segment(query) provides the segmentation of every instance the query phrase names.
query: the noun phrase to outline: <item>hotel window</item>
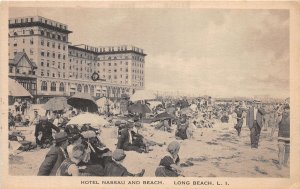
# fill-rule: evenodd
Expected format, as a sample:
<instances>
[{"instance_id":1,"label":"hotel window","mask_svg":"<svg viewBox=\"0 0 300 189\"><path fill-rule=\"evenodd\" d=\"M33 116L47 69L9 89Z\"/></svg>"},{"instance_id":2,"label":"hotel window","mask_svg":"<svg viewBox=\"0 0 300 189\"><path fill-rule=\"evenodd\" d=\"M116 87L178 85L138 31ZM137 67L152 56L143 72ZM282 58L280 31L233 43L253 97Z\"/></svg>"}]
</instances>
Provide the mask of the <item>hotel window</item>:
<instances>
[{"instance_id":1,"label":"hotel window","mask_svg":"<svg viewBox=\"0 0 300 189\"><path fill-rule=\"evenodd\" d=\"M65 50L65 45L63 45L63 50Z\"/></svg>"},{"instance_id":2,"label":"hotel window","mask_svg":"<svg viewBox=\"0 0 300 189\"><path fill-rule=\"evenodd\" d=\"M22 30L22 34L25 34L25 30Z\"/></svg>"},{"instance_id":3,"label":"hotel window","mask_svg":"<svg viewBox=\"0 0 300 189\"><path fill-rule=\"evenodd\" d=\"M48 40L47 42L47 47L51 46L50 45L50 42Z\"/></svg>"},{"instance_id":4,"label":"hotel window","mask_svg":"<svg viewBox=\"0 0 300 189\"><path fill-rule=\"evenodd\" d=\"M14 32L14 36L18 36L17 32Z\"/></svg>"},{"instance_id":5,"label":"hotel window","mask_svg":"<svg viewBox=\"0 0 300 189\"><path fill-rule=\"evenodd\" d=\"M41 42L41 45L44 45L44 40L42 38Z\"/></svg>"},{"instance_id":6,"label":"hotel window","mask_svg":"<svg viewBox=\"0 0 300 189\"><path fill-rule=\"evenodd\" d=\"M47 67L49 67L49 62L47 62Z\"/></svg>"},{"instance_id":7,"label":"hotel window","mask_svg":"<svg viewBox=\"0 0 300 189\"><path fill-rule=\"evenodd\" d=\"M50 38L50 32L46 32L48 38L49 36Z\"/></svg>"},{"instance_id":8,"label":"hotel window","mask_svg":"<svg viewBox=\"0 0 300 189\"><path fill-rule=\"evenodd\" d=\"M58 49L60 49L60 42L58 45Z\"/></svg>"},{"instance_id":9,"label":"hotel window","mask_svg":"<svg viewBox=\"0 0 300 189\"><path fill-rule=\"evenodd\" d=\"M65 60L65 55L63 55L63 60Z\"/></svg>"},{"instance_id":10,"label":"hotel window","mask_svg":"<svg viewBox=\"0 0 300 189\"><path fill-rule=\"evenodd\" d=\"M61 40L61 36L59 35L57 35L57 39L60 40Z\"/></svg>"},{"instance_id":11,"label":"hotel window","mask_svg":"<svg viewBox=\"0 0 300 189\"><path fill-rule=\"evenodd\" d=\"M42 60L41 65L42 66L44 66L44 62Z\"/></svg>"},{"instance_id":12,"label":"hotel window","mask_svg":"<svg viewBox=\"0 0 300 189\"><path fill-rule=\"evenodd\" d=\"M59 55L58 53L58 59L62 58L61 57L60 53Z\"/></svg>"},{"instance_id":13,"label":"hotel window","mask_svg":"<svg viewBox=\"0 0 300 189\"><path fill-rule=\"evenodd\" d=\"M41 56L44 56L44 51L41 51Z\"/></svg>"},{"instance_id":14,"label":"hotel window","mask_svg":"<svg viewBox=\"0 0 300 189\"><path fill-rule=\"evenodd\" d=\"M61 76L59 71L58 74L59 79Z\"/></svg>"},{"instance_id":15,"label":"hotel window","mask_svg":"<svg viewBox=\"0 0 300 189\"><path fill-rule=\"evenodd\" d=\"M65 73L63 73L63 78L65 78Z\"/></svg>"},{"instance_id":16,"label":"hotel window","mask_svg":"<svg viewBox=\"0 0 300 189\"><path fill-rule=\"evenodd\" d=\"M31 28L30 33L30 35L34 35L34 32Z\"/></svg>"},{"instance_id":17,"label":"hotel window","mask_svg":"<svg viewBox=\"0 0 300 189\"><path fill-rule=\"evenodd\" d=\"M55 42L52 42L52 48L55 48Z\"/></svg>"},{"instance_id":18,"label":"hotel window","mask_svg":"<svg viewBox=\"0 0 300 189\"><path fill-rule=\"evenodd\" d=\"M23 45L25 43L25 39L23 39Z\"/></svg>"},{"instance_id":19,"label":"hotel window","mask_svg":"<svg viewBox=\"0 0 300 189\"><path fill-rule=\"evenodd\" d=\"M52 57L55 58L55 53L53 51Z\"/></svg>"},{"instance_id":20,"label":"hotel window","mask_svg":"<svg viewBox=\"0 0 300 189\"><path fill-rule=\"evenodd\" d=\"M117 76L114 76L114 79L117 79Z\"/></svg>"},{"instance_id":21,"label":"hotel window","mask_svg":"<svg viewBox=\"0 0 300 189\"><path fill-rule=\"evenodd\" d=\"M66 36L63 36L63 41L66 41Z\"/></svg>"},{"instance_id":22,"label":"hotel window","mask_svg":"<svg viewBox=\"0 0 300 189\"><path fill-rule=\"evenodd\" d=\"M65 63L63 63L63 69L65 69Z\"/></svg>"},{"instance_id":23,"label":"hotel window","mask_svg":"<svg viewBox=\"0 0 300 189\"><path fill-rule=\"evenodd\" d=\"M13 69L14 68L10 66L9 69L9 73L12 73Z\"/></svg>"},{"instance_id":24,"label":"hotel window","mask_svg":"<svg viewBox=\"0 0 300 189\"><path fill-rule=\"evenodd\" d=\"M55 77L55 73L52 73L52 77Z\"/></svg>"},{"instance_id":25,"label":"hotel window","mask_svg":"<svg viewBox=\"0 0 300 189\"><path fill-rule=\"evenodd\" d=\"M34 51L33 53L33 49L30 49L30 55L33 55Z\"/></svg>"},{"instance_id":26,"label":"hotel window","mask_svg":"<svg viewBox=\"0 0 300 189\"><path fill-rule=\"evenodd\" d=\"M47 57L51 56L50 55L50 52L47 52Z\"/></svg>"},{"instance_id":27,"label":"hotel window","mask_svg":"<svg viewBox=\"0 0 300 189\"><path fill-rule=\"evenodd\" d=\"M43 91L47 91L47 82L45 81L43 81L41 85L41 90Z\"/></svg>"},{"instance_id":28,"label":"hotel window","mask_svg":"<svg viewBox=\"0 0 300 189\"><path fill-rule=\"evenodd\" d=\"M33 18L30 18L30 21L33 22Z\"/></svg>"},{"instance_id":29,"label":"hotel window","mask_svg":"<svg viewBox=\"0 0 300 189\"><path fill-rule=\"evenodd\" d=\"M60 61L58 64L58 68L60 69Z\"/></svg>"},{"instance_id":30,"label":"hotel window","mask_svg":"<svg viewBox=\"0 0 300 189\"><path fill-rule=\"evenodd\" d=\"M117 69L115 69L114 72L117 72Z\"/></svg>"},{"instance_id":31,"label":"hotel window","mask_svg":"<svg viewBox=\"0 0 300 189\"><path fill-rule=\"evenodd\" d=\"M17 41L18 40L14 39L14 47L17 47Z\"/></svg>"},{"instance_id":32,"label":"hotel window","mask_svg":"<svg viewBox=\"0 0 300 189\"><path fill-rule=\"evenodd\" d=\"M31 45L34 44L34 41L32 37L30 40L30 43Z\"/></svg>"},{"instance_id":33,"label":"hotel window","mask_svg":"<svg viewBox=\"0 0 300 189\"><path fill-rule=\"evenodd\" d=\"M114 63L114 66L117 66L117 63Z\"/></svg>"},{"instance_id":34,"label":"hotel window","mask_svg":"<svg viewBox=\"0 0 300 189\"><path fill-rule=\"evenodd\" d=\"M111 66L111 63L109 63L108 66Z\"/></svg>"},{"instance_id":35,"label":"hotel window","mask_svg":"<svg viewBox=\"0 0 300 189\"><path fill-rule=\"evenodd\" d=\"M127 67L125 71L128 72L128 71Z\"/></svg>"},{"instance_id":36,"label":"hotel window","mask_svg":"<svg viewBox=\"0 0 300 189\"><path fill-rule=\"evenodd\" d=\"M64 83L60 83L59 90L60 92L64 92Z\"/></svg>"},{"instance_id":37,"label":"hotel window","mask_svg":"<svg viewBox=\"0 0 300 189\"><path fill-rule=\"evenodd\" d=\"M44 31L42 30L40 31L42 36L44 36Z\"/></svg>"},{"instance_id":38,"label":"hotel window","mask_svg":"<svg viewBox=\"0 0 300 189\"><path fill-rule=\"evenodd\" d=\"M18 69L17 68L16 73L20 73L20 70Z\"/></svg>"},{"instance_id":39,"label":"hotel window","mask_svg":"<svg viewBox=\"0 0 300 189\"><path fill-rule=\"evenodd\" d=\"M44 71L42 69L41 73L41 76L44 76Z\"/></svg>"},{"instance_id":40,"label":"hotel window","mask_svg":"<svg viewBox=\"0 0 300 189\"><path fill-rule=\"evenodd\" d=\"M56 84L57 83L53 82L51 84L51 91L56 91Z\"/></svg>"},{"instance_id":41,"label":"hotel window","mask_svg":"<svg viewBox=\"0 0 300 189\"><path fill-rule=\"evenodd\" d=\"M55 39L56 38L55 34L52 34L52 38Z\"/></svg>"}]
</instances>

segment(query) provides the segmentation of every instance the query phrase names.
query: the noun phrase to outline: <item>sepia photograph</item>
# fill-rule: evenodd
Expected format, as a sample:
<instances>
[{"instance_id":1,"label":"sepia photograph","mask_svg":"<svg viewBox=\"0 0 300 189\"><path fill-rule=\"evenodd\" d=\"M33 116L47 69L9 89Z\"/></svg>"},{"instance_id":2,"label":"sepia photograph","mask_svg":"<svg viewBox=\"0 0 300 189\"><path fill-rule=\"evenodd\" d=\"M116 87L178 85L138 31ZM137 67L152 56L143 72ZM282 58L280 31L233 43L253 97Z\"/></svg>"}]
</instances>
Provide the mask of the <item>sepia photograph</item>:
<instances>
[{"instance_id":1,"label":"sepia photograph","mask_svg":"<svg viewBox=\"0 0 300 189\"><path fill-rule=\"evenodd\" d=\"M209 8L194 7L190 4L159 7L152 6L136 7L124 2L114 6L73 6L69 3L64 6L20 6L7 6L7 16L4 24L7 40L2 46L7 47L4 71L1 75L8 83L5 90L7 102L4 109L7 122L2 121L1 130L7 130L2 148L7 150L7 174L15 180L26 177L36 180L48 178L62 183L65 176L77 177L78 182L71 189L91 185L105 188L112 185L130 187L130 185L166 187L210 187L234 185L225 179L220 182L216 178L240 179L249 178L280 179L291 184L292 151L299 153L299 148L290 141L298 138L293 138L290 111L296 101L291 100L292 79L295 75L291 54L295 51L291 44L293 23L290 9L284 8ZM173 178L172 185L167 185L163 177ZM297 171L296 179L299 187L299 175ZM136 178L128 181L120 177ZM293 95L300 94L294 88Z\"/></svg>"}]
</instances>

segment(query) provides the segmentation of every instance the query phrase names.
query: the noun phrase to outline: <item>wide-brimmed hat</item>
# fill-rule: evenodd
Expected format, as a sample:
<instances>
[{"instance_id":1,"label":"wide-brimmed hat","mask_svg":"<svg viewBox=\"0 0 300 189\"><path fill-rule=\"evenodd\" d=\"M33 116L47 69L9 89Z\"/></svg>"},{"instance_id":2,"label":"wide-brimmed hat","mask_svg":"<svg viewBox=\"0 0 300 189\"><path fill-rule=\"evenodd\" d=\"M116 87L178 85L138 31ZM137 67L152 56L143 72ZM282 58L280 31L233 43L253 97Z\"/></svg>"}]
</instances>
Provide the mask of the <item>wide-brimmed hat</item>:
<instances>
[{"instance_id":1,"label":"wide-brimmed hat","mask_svg":"<svg viewBox=\"0 0 300 189\"><path fill-rule=\"evenodd\" d=\"M120 149L116 149L112 154L112 158L116 161L120 161L124 159L126 156L125 152L123 151L125 150Z\"/></svg>"},{"instance_id":2,"label":"wide-brimmed hat","mask_svg":"<svg viewBox=\"0 0 300 189\"><path fill-rule=\"evenodd\" d=\"M68 136L66 132L63 131L58 133L54 136L56 143L59 143L67 140L68 138Z\"/></svg>"}]
</instances>

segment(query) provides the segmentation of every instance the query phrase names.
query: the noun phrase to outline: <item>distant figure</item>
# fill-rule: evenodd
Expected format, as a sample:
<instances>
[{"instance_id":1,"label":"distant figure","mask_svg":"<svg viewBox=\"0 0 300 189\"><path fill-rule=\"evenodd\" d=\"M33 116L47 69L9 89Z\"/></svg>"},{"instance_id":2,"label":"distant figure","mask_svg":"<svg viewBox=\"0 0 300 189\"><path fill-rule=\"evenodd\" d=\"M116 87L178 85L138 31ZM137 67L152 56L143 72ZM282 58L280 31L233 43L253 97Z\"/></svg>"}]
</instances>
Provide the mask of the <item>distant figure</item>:
<instances>
[{"instance_id":1,"label":"distant figure","mask_svg":"<svg viewBox=\"0 0 300 189\"><path fill-rule=\"evenodd\" d=\"M278 152L279 160L279 167L281 170L282 166L288 166L287 164L289 159L290 147L290 108L288 104L286 105L285 105L281 120L279 123L278 139L278 143L279 153Z\"/></svg>"},{"instance_id":2,"label":"distant figure","mask_svg":"<svg viewBox=\"0 0 300 189\"><path fill-rule=\"evenodd\" d=\"M251 148L258 148L258 146L260 135L261 129L263 125L263 115L265 114L264 110L258 107L258 102L253 100L252 107L250 107L247 113L246 124L249 127L250 131Z\"/></svg>"},{"instance_id":3,"label":"distant figure","mask_svg":"<svg viewBox=\"0 0 300 189\"><path fill-rule=\"evenodd\" d=\"M37 110L34 111L34 116L30 122L30 124L28 125L32 125L37 126L35 125L39 124L41 116L39 114Z\"/></svg>"},{"instance_id":4,"label":"distant figure","mask_svg":"<svg viewBox=\"0 0 300 189\"><path fill-rule=\"evenodd\" d=\"M237 131L238 136L240 136L241 130L243 123L243 115L244 109L242 107L242 102L240 102L238 107L236 108L234 112L236 113L236 117L237 121L235 126L234 127Z\"/></svg>"},{"instance_id":5,"label":"distant figure","mask_svg":"<svg viewBox=\"0 0 300 189\"><path fill-rule=\"evenodd\" d=\"M51 147L50 151L47 154L43 162L40 167L38 172L38 176L55 176L58 169L62 162L67 158L68 158L68 155L66 151L68 145L67 134L64 132L60 132L55 135L55 146Z\"/></svg>"},{"instance_id":6,"label":"distant figure","mask_svg":"<svg viewBox=\"0 0 300 189\"><path fill-rule=\"evenodd\" d=\"M180 176L181 170L181 169L178 165L180 161L180 159L178 155L178 153L180 149L180 144L176 141L174 141L170 143L167 148L168 155L164 156L161 160L158 167L155 172L155 176L160 177L176 177Z\"/></svg>"},{"instance_id":7,"label":"distant figure","mask_svg":"<svg viewBox=\"0 0 300 189\"><path fill-rule=\"evenodd\" d=\"M129 172L128 171L122 164L123 160L125 159L126 155L122 149L116 149L112 154L112 160L107 162L107 163L105 166L105 176L116 177L122 177L131 176L142 177L144 174L145 170L143 169L140 173L136 174L133 174Z\"/></svg>"},{"instance_id":8,"label":"distant figure","mask_svg":"<svg viewBox=\"0 0 300 189\"><path fill-rule=\"evenodd\" d=\"M177 139L179 139L184 140L188 138L187 132L188 124L187 119L185 115L182 115L180 118L180 120L178 124L177 125L177 129L175 133L176 140Z\"/></svg>"}]
</instances>

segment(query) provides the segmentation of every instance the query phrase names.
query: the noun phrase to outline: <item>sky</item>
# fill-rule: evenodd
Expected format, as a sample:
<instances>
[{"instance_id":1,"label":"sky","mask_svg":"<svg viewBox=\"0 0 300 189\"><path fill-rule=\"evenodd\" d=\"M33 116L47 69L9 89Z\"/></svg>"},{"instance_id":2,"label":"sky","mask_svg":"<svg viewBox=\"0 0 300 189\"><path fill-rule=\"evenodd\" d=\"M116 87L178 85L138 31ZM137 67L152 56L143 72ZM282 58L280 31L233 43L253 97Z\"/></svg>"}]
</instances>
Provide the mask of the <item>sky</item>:
<instances>
[{"instance_id":1,"label":"sky","mask_svg":"<svg viewBox=\"0 0 300 189\"><path fill-rule=\"evenodd\" d=\"M132 44L143 49L147 55L145 61L145 84L147 90L166 91L223 97L232 97L236 96L251 97L259 95L284 98L289 96L289 12L285 10L273 10L209 9L129 9L73 8L10 8L9 17L39 15L66 24L73 31L68 40L73 44L85 44L93 46L98 46Z\"/></svg>"}]
</instances>

